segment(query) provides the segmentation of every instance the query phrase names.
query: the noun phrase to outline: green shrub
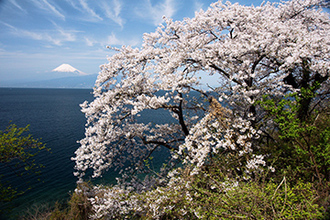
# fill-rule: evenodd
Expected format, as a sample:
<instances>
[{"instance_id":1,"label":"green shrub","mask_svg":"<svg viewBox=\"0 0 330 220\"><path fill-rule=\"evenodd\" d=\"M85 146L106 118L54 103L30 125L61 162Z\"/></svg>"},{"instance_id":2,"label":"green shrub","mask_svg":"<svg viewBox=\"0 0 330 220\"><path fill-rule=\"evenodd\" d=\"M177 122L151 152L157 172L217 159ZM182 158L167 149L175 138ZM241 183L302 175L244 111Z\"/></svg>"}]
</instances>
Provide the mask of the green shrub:
<instances>
[{"instance_id":1,"label":"green shrub","mask_svg":"<svg viewBox=\"0 0 330 220\"><path fill-rule=\"evenodd\" d=\"M10 208L2 208L8 205L11 201L31 188L30 184L29 186L30 181L26 181L26 178L21 178L30 175L36 176L40 174L40 168L43 168L43 165L37 164L35 160L35 156L43 150L49 150L51 149L46 149L45 145L38 140L33 138L30 134L26 134L29 130L29 125L23 128L19 128L14 124L10 124L4 131L0 131L0 169L9 168L10 172L14 173L25 181L26 188L22 189L16 189L12 184L12 182L4 180L3 176L0 174L0 214L10 212Z\"/></svg>"},{"instance_id":2,"label":"green shrub","mask_svg":"<svg viewBox=\"0 0 330 220\"><path fill-rule=\"evenodd\" d=\"M138 219L242 219L323 219L325 215L325 210L323 206L318 204L320 197L313 184L299 180L294 183L290 183L284 176L280 182L268 181L262 181L263 177L247 182L241 182L239 183L229 179L223 181L223 176L218 176L215 166L202 173L190 177L188 169L182 170L171 187L159 187L154 190L138 195L141 206L139 218L135 215L134 217Z\"/></svg>"},{"instance_id":3,"label":"green shrub","mask_svg":"<svg viewBox=\"0 0 330 220\"><path fill-rule=\"evenodd\" d=\"M273 161L275 161L276 170L286 173L287 178L291 181L301 178L309 182L318 181L320 185L324 185L324 181L330 181L330 115L326 108L319 111L315 110L311 112L308 118L301 120L298 116L300 108L298 104L301 98L294 94L283 98L278 101L267 96L259 103L268 112L264 119L270 119L274 122L273 127L268 127L266 132L270 138L261 145L264 155L268 154Z\"/></svg>"},{"instance_id":4,"label":"green shrub","mask_svg":"<svg viewBox=\"0 0 330 220\"><path fill-rule=\"evenodd\" d=\"M220 191L202 188L200 187L195 187L192 194L194 195L193 201L191 204L203 219L320 219L324 214L324 208L315 203L318 196L311 183L304 183L298 180L298 184L292 185L283 178L282 182L278 184L273 182L263 183L253 182L245 183L241 183L237 186L233 187L226 191Z\"/></svg>"}]
</instances>

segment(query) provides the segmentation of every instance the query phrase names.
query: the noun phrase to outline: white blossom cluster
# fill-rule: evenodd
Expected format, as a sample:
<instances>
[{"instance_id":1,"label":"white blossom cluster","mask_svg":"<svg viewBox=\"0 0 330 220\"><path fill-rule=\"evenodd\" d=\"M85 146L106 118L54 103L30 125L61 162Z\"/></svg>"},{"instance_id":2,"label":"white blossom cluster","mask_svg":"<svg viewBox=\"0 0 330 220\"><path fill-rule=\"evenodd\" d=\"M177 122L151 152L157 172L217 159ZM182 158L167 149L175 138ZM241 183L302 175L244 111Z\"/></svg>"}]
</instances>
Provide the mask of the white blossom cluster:
<instances>
[{"instance_id":1,"label":"white blossom cluster","mask_svg":"<svg viewBox=\"0 0 330 220\"><path fill-rule=\"evenodd\" d=\"M193 203L193 198L197 192L192 189L190 179L182 176L187 170L183 171L181 168L177 168L168 173L166 184L165 186L161 186L158 181L151 177L146 177L145 180L133 183L119 184L113 187L97 186L88 191L85 192L91 202L93 210L93 214L89 217L92 219L130 219L136 217L142 216L147 219L163 219L164 216L179 205L180 205L179 214L184 217L192 213L196 219L203 218L203 210L197 210L187 204ZM225 193L238 187L238 181L228 179L210 188ZM192 171L189 169L187 175ZM135 187L139 188L137 191Z\"/></svg>"},{"instance_id":2,"label":"white blossom cluster","mask_svg":"<svg viewBox=\"0 0 330 220\"><path fill-rule=\"evenodd\" d=\"M126 46L114 49L118 52L108 59L108 63L101 66L94 90L94 99L91 103L84 102L81 107L87 118L85 138L79 141L81 146L75 153L75 175L82 178L88 169L93 169L93 177L101 176L103 171L113 167L121 169L128 165L134 172L144 166L140 164L160 146L173 151L173 157L195 165L194 172L198 172L199 168L209 161L211 156L220 152L233 152L242 159L245 174L251 172L267 165L264 160L266 156L257 154L258 146L255 141L259 138L263 127L256 128L255 124L263 117L255 103L265 94L280 96L292 91L299 92L300 87L295 85L307 75L311 80L323 79L317 94L320 95L329 93L330 57L330 20L328 14L321 11L318 0L292 0L284 3L264 3L258 7L219 2L213 3L208 10L196 12L195 17L177 21L165 18L164 23L154 33L144 34L144 42L141 48ZM92 200L96 213L95 217L116 215L111 210L115 208L124 212L133 209L135 199L122 203L122 196L131 192L118 186L113 188L112 193L99 188L94 189L105 195L101 202L95 196ZM219 86L211 88L214 95L226 104L226 110L221 108L223 115L219 114L217 108L212 109L212 101L208 92L202 90L199 76L206 77L210 75L218 76ZM168 111L176 123L141 123L138 118L148 109ZM193 101L189 96L193 90L205 98L206 103ZM155 199L155 218L161 214Z\"/></svg>"},{"instance_id":3,"label":"white blossom cluster","mask_svg":"<svg viewBox=\"0 0 330 220\"><path fill-rule=\"evenodd\" d=\"M130 192L129 190L123 189L117 186L110 188L106 188L103 186L97 186L92 189L96 195L89 199L92 205L93 210L93 214L90 219L99 219L103 218L110 219L116 219L117 216L123 216L127 214L136 207L137 199L134 198L134 196L130 196L128 201L127 199Z\"/></svg>"},{"instance_id":4,"label":"white blossom cluster","mask_svg":"<svg viewBox=\"0 0 330 220\"><path fill-rule=\"evenodd\" d=\"M185 143L180 146L177 154L173 155L175 157L184 156L183 162L186 163L194 164L194 168L192 174L196 174L203 165L208 162L212 155L218 154L220 150L224 156L226 152L236 152L237 157L247 158L246 165L247 171L249 174L249 170L257 170L259 165L266 165L262 155L253 155L253 147L258 149L258 146L253 146L254 142L260 137L261 132L254 129L249 120L245 120L240 117L223 118L223 115L220 116L209 113L191 129L190 134L185 138ZM247 159L252 156L254 159Z\"/></svg>"},{"instance_id":5,"label":"white blossom cluster","mask_svg":"<svg viewBox=\"0 0 330 220\"><path fill-rule=\"evenodd\" d=\"M157 186L161 184L162 181L152 176L147 176L142 180L135 178L131 179L131 181L127 181L123 182L123 179L117 179L118 183L111 187L100 185L95 186L91 189L83 192L89 199L92 205L93 213L90 217L93 219L116 219L120 218L124 216L137 215L143 212L143 205L140 194L151 191Z\"/></svg>"},{"instance_id":6,"label":"white blossom cluster","mask_svg":"<svg viewBox=\"0 0 330 220\"><path fill-rule=\"evenodd\" d=\"M192 199L188 191L190 184L180 177L178 170L174 170L168 175L166 187L161 187L158 180L153 177L148 176L142 181L135 180L128 183L118 184L112 187L106 187L101 185L93 187L93 188L79 193L85 193L88 197L93 209L93 214L89 217L92 219L116 219L129 218L133 216L145 215L145 213L151 213L150 219L159 219L168 211L174 208L174 206L171 201L172 197L179 197L188 201L191 201ZM181 212L185 212L184 208Z\"/></svg>"},{"instance_id":7,"label":"white blossom cluster","mask_svg":"<svg viewBox=\"0 0 330 220\"><path fill-rule=\"evenodd\" d=\"M175 207L173 203L172 198L182 199L190 201L192 200L189 192L186 187L186 182L180 177L176 176L172 176L166 187L159 187L155 190L150 191L145 194L141 207L146 210L151 210L148 212L152 213L151 218L154 219L159 219L167 212L171 210ZM188 207L185 208L188 209Z\"/></svg>"}]
</instances>

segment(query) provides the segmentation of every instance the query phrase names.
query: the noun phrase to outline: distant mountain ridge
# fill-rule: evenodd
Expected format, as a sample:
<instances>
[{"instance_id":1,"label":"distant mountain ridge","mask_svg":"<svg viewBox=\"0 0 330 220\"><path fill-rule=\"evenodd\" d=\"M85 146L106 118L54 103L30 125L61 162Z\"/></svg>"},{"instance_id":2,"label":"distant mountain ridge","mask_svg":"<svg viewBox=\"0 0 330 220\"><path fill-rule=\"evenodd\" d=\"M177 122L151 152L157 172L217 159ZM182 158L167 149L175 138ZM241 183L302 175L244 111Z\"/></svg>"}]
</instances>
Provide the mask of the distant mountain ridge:
<instances>
[{"instance_id":1,"label":"distant mountain ridge","mask_svg":"<svg viewBox=\"0 0 330 220\"><path fill-rule=\"evenodd\" d=\"M75 68L69 64L64 63L54 69L50 72L45 72L40 80L32 81L20 81L22 82L16 81L0 81L0 87L9 87L32 88L93 88L98 74L88 74L81 71Z\"/></svg>"},{"instance_id":2,"label":"distant mountain ridge","mask_svg":"<svg viewBox=\"0 0 330 220\"><path fill-rule=\"evenodd\" d=\"M8 83L4 82L0 83L0 87L6 87L37 88L93 88L98 74L90 74L92 75L87 75L73 76L58 78L46 80L34 81L30 82L12 83Z\"/></svg>"}]
</instances>

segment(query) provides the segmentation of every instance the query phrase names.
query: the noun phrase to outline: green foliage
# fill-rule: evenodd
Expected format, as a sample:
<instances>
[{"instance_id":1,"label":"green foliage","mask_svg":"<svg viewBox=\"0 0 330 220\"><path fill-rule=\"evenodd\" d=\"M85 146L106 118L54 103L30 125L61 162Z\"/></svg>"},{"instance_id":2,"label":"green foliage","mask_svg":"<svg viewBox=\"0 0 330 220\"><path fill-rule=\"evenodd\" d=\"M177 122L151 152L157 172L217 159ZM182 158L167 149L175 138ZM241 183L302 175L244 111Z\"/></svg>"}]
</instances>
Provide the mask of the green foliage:
<instances>
[{"instance_id":1,"label":"green foliage","mask_svg":"<svg viewBox=\"0 0 330 220\"><path fill-rule=\"evenodd\" d=\"M259 104L266 110L267 114L265 118L271 118L274 123L274 129L272 133L271 132L272 140L268 147L268 154L271 154L276 161L277 169L287 173L292 179L303 178L307 181L312 181L317 180L321 183L325 179L329 181L330 148L330 115L325 111L320 112L315 110L310 115L308 119L302 121L298 116L300 110L299 103L302 98L296 94L291 94L278 101L272 98L265 96ZM312 97L312 95L308 92L301 92L306 97Z\"/></svg>"},{"instance_id":2,"label":"green foliage","mask_svg":"<svg viewBox=\"0 0 330 220\"><path fill-rule=\"evenodd\" d=\"M256 182L242 183L238 186L232 188L222 192L204 189L199 187L195 189L193 206L196 207L196 210L203 219L320 219L323 215L323 208L316 204L314 202L317 197L316 191L312 189L312 184L300 182L292 186L286 183L285 177L279 185L273 182L261 183Z\"/></svg>"},{"instance_id":3,"label":"green foliage","mask_svg":"<svg viewBox=\"0 0 330 220\"><path fill-rule=\"evenodd\" d=\"M30 134L26 135L25 133L29 131L28 126L22 128L18 128L15 124L10 124L4 131L0 131L0 165L2 169L6 167L23 179L23 176L34 174L40 174L40 170L43 166L36 163L34 157L42 150L46 150L46 146L37 140L33 138ZM12 186L10 182L6 182L2 180L0 175L0 203L4 203L9 202L29 189L29 187L25 190L18 191L17 189ZM5 210L0 210L1 213Z\"/></svg>"},{"instance_id":4,"label":"green foliage","mask_svg":"<svg viewBox=\"0 0 330 220\"><path fill-rule=\"evenodd\" d=\"M324 208L320 205L316 203L319 196L312 183L306 183L300 180L293 184L288 182L284 176L281 182L255 180L247 182L236 182L229 179L219 182L222 178L217 178L217 165L212 168L204 171L197 175L191 176L187 170L181 170L180 174L175 183L171 188L167 187L158 187L157 189L138 195L136 195L141 203L141 207L140 214L138 219L209 219L271 219L323 219L324 215ZM160 217L154 217L162 213Z\"/></svg>"},{"instance_id":5,"label":"green foliage","mask_svg":"<svg viewBox=\"0 0 330 220\"><path fill-rule=\"evenodd\" d=\"M29 125L23 128L19 128L14 124L12 124L7 127L5 131L0 131L0 160L1 163L9 163L13 161L18 160L24 163L25 170L29 170L37 167L33 160L32 162L28 160L36 155L37 155L38 151L33 152L28 150L35 149L40 150L45 149L45 145L44 145L36 139L32 138L30 134L26 136L23 135L23 133L28 131Z\"/></svg>"}]
</instances>

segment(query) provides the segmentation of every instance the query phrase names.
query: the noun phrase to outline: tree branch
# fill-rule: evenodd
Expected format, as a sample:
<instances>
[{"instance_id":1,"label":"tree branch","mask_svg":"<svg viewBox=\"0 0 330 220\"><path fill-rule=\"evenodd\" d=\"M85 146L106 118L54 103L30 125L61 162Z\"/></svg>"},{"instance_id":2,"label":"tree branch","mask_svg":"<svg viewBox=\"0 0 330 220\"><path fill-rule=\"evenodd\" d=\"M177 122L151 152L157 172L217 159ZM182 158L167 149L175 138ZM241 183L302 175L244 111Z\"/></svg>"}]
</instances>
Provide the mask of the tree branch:
<instances>
[{"instance_id":1,"label":"tree branch","mask_svg":"<svg viewBox=\"0 0 330 220\"><path fill-rule=\"evenodd\" d=\"M189 135L189 133L188 128L187 128L185 123L184 120L182 105L183 101L182 100L182 93L179 93L180 99L181 97L180 103L178 109L178 111L174 113L177 113L179 117L179 122L182 128L183 133L184 131L185 136Z\"/></svg>"},{"instance_id":2,"label":"tree branch","mask_svg":"<svg viewBox=\"0 0 330 220\"><path fill-rule=\"evenodd\" d=\"M214 64L211 64L210 67L211 67L218 71L224 75L229 79L230 79L230 75L219 67ZM237 80L233 78L232 81L240 85L242 85L240 84L242 83Z\"/></svg>"},{"instance_id":3,"label":"tree branch","mask_svg":"<svg viewBox=\"0 0 330 220\"><path fill-rule=\"evenodd\" d=\"M145 145L150 144L155 144L159 146L163 146L171 150L177 150L177 149L171 146L166 142L157 141L155 140L147 141L145 137L140 137L142 141ZM153 151L148 155L150 156L151 154L155 149L151 150Z\"/></svg>"}]
</instances>

